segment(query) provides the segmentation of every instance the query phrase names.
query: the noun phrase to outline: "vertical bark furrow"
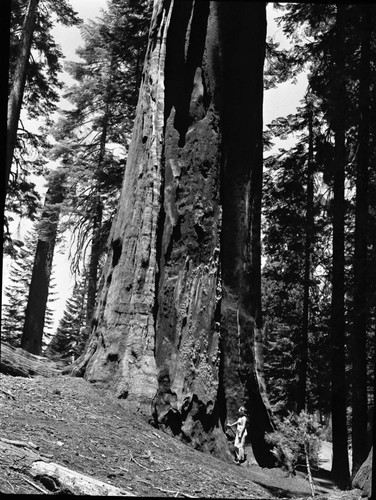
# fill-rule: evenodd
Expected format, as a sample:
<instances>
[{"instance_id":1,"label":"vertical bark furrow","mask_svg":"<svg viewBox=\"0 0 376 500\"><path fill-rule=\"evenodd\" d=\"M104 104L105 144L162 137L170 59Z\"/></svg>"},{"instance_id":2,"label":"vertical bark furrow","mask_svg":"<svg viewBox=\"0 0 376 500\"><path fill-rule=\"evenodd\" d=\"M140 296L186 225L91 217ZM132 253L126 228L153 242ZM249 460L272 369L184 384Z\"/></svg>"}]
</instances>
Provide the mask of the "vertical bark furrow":
<instances>
[{"instance_id":1,"label":"vertical bark furrow","mask_svg":"<svg viewBox=\"0 0 376 500\"><path fill-rule=\"evenodd\" d=\"M98 301L95 326L92 335L96 340L95 355L92 344L74 370L79 373L85 366L85 377L90 380L110 384L119 397L127 397L138 404L147 412L157 388L157 376L154 355L154 329L155 285L157 265L157 228L160 206L160 197L162 181L161 163L164 121L164 72L166 39L173 3L158 11L160 25L151 28L152 35L149 44L133 134L126 167L119 210L111 230L110 239L112 243L104 271L105 283ZM118 354L115 361L114 353ZM111 280L105 279L111 275Z\"/></svg>"},{"instance_id":2,"label":"vertical bark furrow","mask_svg":"<svg viewBox=\"0 0 376 500\"><path fill-rule=\"evenodd\" d=\"M262 163L262 80L264 56L264 39L266 24L264 4L244 4L242 9L233 9L231 3L222 2L218 4L220 42L223 68L222 111L221 115L223 126L223 150L221 180L222 185L221 196L223 208L223 221L221 242L223 285L221 332L224 342L224 368L225 390L228 414L234 418L240 405L244 405L249 409L250 418L251 438L256 459L262 465L271 465L274 460L265 448L264 433L273 430L263 381L262 364L259 360L260 354L260 344L257 340L261 333L260 274L260 230Z\"/></svg>"},{"instance_id":3,"label":"vertical bark furrow","mask_svg":"<svg viewBox=\"0 0 376 500\"><path fill-rule=\"evenodd\" d=\"M175 110L174 126L179 133L179 146L183 147L185 143L185 136L190 125L197 120L196 114L202 114L200 99L192 99L192 93L197 81L196 75L197 69L202 65L202 61L206 38L207 22L209 11L209 2L205 0L200 2L186 2L181 6L173 10L170 27L167 39L167 47L172 49L167 51L166 60L166 83L165 116L166 122L174 106Z\"/></svg>"},{"instance_id":4,"label":"vertical bark furrow","mask_svg":"<svg viewBox=\"0 0 376 500\"><path fill-rule=\"evenodd\" d=\"M100 380L111 386L118 395L143 405L151 402L154 423L181 437L197 448L228 457L228 446L223 429L227 415L234 417L235 405L247 403L251 408L258 456L262 456L263 437L270 423L260 380L256 333L262 318L259 305L259 264L260 189L262 178L262 70L265 35L265 4L210 2L204 1L170 2L161 0L155 3L150 36L131 147L129 153L119 209L111 231L112 246L105 266L104 283L97 310L97 327L93 330L86 354L77 364L76 373L86 365L85 376L91 380Z\"/></svg>"},{"instance_id":5,"label":"vertical bark furrow","mask_svg":"<svg viewBox=\"0 0 376 500\"><path fill-rule=\"evenodd\" d=\"M161 271L158 290L158 311L156 327L156 361L160 373L168 372L170 383L167 391L174 396L171 401L171 408L176 408L180 415L181 436L194 446L219 453L227 447L222 433L216 430L218 423L217 396L219 389L219 369L220 361L218 317L218 306L220 298L219 250L219 239L221 223L221 212L219 192L220 142L218 111L208 104L214 100L214 96L206 97L207 110L203 107L204 92L216 91L209 58L213 53L208 50L208 44L213 44L213 39L207 38L208 2L195 2L191 14L184 10L186 34L172 31L167 40L166 87L166 109L170 114L166 117L164 150L165 166L164 191L164 222L160 265ZM203 80L212 81L209 91ZM164 412L159 415L160 422L164 419ZM213 432L222 436L214 439ZM171 25L173 29L174 13Z\"/></svg>"},{"instance_id":6,"label":"vertical bark furrow","mask_svg":"<svg viewBox=\"0 0 376 500\"><path fill-rule=\"evenodd\" d=\"M50 184L46 193L44 208L39 224L38 233L38 238L29 290L21 341L21 347L29 352L33 354L40 355L42 350L42 342L44 330L45 319L54 251L57 235L60 212L60 205L64 198L64 191L65 173L61 172L57 172L49 181Z\"/></svg>"}]
</instances>

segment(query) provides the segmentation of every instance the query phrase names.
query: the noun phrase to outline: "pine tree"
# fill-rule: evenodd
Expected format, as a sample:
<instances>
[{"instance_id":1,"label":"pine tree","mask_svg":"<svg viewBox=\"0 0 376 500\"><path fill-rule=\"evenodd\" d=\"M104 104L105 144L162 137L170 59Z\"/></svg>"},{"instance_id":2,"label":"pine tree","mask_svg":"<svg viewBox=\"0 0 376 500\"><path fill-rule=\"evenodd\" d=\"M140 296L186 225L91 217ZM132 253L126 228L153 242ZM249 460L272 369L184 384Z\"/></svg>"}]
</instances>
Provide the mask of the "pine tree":
<instances>
[{"instance_id":1,"label":"pine tree","mask_svg":"<svg viewBox=\"0 0 376 500\"><path fill-rule=\"evenodd\" d=\"M320 146L325 137L319 100L309 92L304 99L296 114L274 120L269 126L269 141L274 137L283 138L294 132L297 142L288 151L281 149L278 154L270 155L265 162L263 205L263 245L265 261L263 268L263 306L267 322L268 335L266 361L268 388L273 395L272 400L281 411L291 410L297 412L308 406L310 411L327 409L327 397L319 402L315 387L325 382L321 374L317 377L314 367L321 344L325 338L328 297L322 284L327 278L329 271L328 257L330 253L330 230L327 214L326 201L322 187L322 160L320 156ZM285 396L278 402L278 390L273 387L276 382ZM290 349L282 354L279 344L290 345ZM280 355L284 359L280 364Z\"/></svg>"},{"instance_id":2,"label":"pine tree","mask_svg":"<svg viewBox=\"0 0 376 500\"><path fill-rule=\"evenodd\" d=\"M48 299L54 251L57 236L60 213L60 207L65 195L65 183L66 173L64 169L58 169L51 172L48 179L48 187L45 198L44 207L38 225L38 237L32 269L32 272L27 303L21 343L22 348L36 355L40 355L42 350L46 308Z\"/></svg>"},{"instance_id":3,"label":"pine tree","mask_svg":"<svg viewBox=\"0 0 376 500\"><path fill-rule=\"evenodd\" d=\"M18 123L20 115L23 96L26 79L26 74L27 64L30 56L33 33L38 4L39 0L29 0L27 6L23 26L20 46L14 73L12 77L12 84L8 100L7 144L6 165L6 185L8 185L13 157L13 152L16 144Z\"/></svg>"},{"instance_id":4,"label":"pine tree","mask_svg":"<svg viewBox=\"0 0 376 500\"><path fill-rule=\"evenodd\" d=\"M4 227L5 238L4 251L15 256L17 248L13 246L9 226L15 214L35 220L40 206L40 198L30 174L38 176L46 174L46 153L49 147L47 137L51 123L50 119L59 99L59 90L63 87L59 77L63 55L51 34L55 21L69 27L79 22L77 15L66 0L56 2L49 0L13 0L11 14L10 51L9 71L10 75L8 121L7 161L6 170L7 174L6 182L7 194ZM42 121L38 132L27 130L19 117L21 107L29 119Z\"/></svg>"},{"instance_id":5,"label":"pine tree","mask_svg":"<svg viewBox=\"0 0 376 500\"><path fill-rule=\"evenodd\" d=\"M321 108L327 128L327 137L320 145L324 165L323 179L333 194L329 209L333 224L332 309L331 331L333 378L332 382L334 443L333 477L343 488L348 482L346 414L350 403L349 388L352 392L354 417L353 423L354 473L365 454L367 387L372 374L366 372L365 345L369 344L372 328L367 320L368 308L372 303L372 291L367 289L370 283L364 276L368 265L366 249L371 247L372 237L366 236L367 202L367 191L371 188L367 184L364 166L374 154L372 138L375 134L367 114L373 112L373 103L366 95L372 88L371 77L375 53L372 49L375 39L373 30L374 8L369 7L365 16L362 7L354 5L342 6L338 4L314 5L291 4L284 7L285 13L281 18L284 22L283 29L293 40L294 46L288 57L299 67L308 69L308 77L312 90L321 99ZM349 327L352 323L352 343ZM355 190L359 192L355 201Z\"/></svg>"},{"instance_id":6,"label":"pine tree","mask_svg":"<svg viewBox=\"0 0 376 500\"><path fill-rule=\"evenodd\" d=\"M10 269L9 282L4 291L5 301L2 307L1 324L1 340L16 347L20 347L23 327L31 278L33 262L35 257L35 253L37 238L37 230L34 225L33 229L26 234L24 241L19 243L19 253L16 259L13 261ZM51 320L53 313L54 292L55 284L52 282L48 299L46 313L45 332L46 337L51 334L52 324Z\"/></svg>"},{"instance_id":7,"label":"pine tree","mask_svg":"<svg viewBox=\"0 0 376 500\"><path fill-rule=\"evenodd\" d=\"M87 338L86 333L86 309L87 291L86 278L78 281L75 285L71 296L67 301L63 315L56 332L51 341L46 349L45 354L52 359L59 358L71 361L81 355Z\"/></svg>"},{"instance_id":8,"label":"pine tree","mask_svg":"<svg viewBox=\"0 0 376 500\"><path fill-rule=\"evenodd\" d=\"M5 287L5 302L2 308L1 340L6 342L16 347L20 347L22 333L22 329L25 313L28 288L31 277L31 269L33 254L36 245L35 240L35 234L26 235L25 243L20 246L19 254L17 260L13 261L10 269L9 280L9 285Z\"/></svg>"}]
</instances>

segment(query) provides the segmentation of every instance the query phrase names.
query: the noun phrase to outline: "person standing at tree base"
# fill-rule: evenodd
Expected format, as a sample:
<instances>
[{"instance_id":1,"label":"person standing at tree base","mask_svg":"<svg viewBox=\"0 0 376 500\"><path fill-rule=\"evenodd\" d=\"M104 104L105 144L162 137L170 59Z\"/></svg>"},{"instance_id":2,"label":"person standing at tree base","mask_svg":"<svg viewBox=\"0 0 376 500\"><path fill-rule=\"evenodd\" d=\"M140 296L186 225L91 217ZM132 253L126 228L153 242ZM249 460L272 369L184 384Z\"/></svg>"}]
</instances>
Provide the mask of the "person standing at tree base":
<instances>
[{"instance_id":1,"label":"person standing at tree base","mask_svg":"<svg viewBox=\"0 0 376 500\"><path fill-rule=\"evenodd\" d=\"M246 414L246 410L244 406L239 407L239 419L235 422L231 424L227 424L228 427L232 427L236 425L235 440L234 444L236 457L235 460L238 463L243 463L246 459L246 455L244 449L245 439L247 435L247 422L248 420Z\"/></svg>"}]
</instances>

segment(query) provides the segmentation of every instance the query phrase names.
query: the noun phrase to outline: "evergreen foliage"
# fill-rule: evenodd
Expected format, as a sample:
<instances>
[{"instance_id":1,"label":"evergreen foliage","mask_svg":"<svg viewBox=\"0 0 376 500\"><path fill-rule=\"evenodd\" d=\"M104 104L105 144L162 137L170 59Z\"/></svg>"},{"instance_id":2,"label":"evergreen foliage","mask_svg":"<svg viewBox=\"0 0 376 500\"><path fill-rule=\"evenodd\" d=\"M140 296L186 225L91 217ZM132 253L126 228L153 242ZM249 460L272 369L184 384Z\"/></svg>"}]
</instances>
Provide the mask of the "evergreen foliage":
<instances>
[{"instance_id":1,"label":"evergreen foliage","mask_svg":"<svg viewBox=\"0 0 376 500\"><path fill-rule=\"evenodd\" d=\"M20 347L23 327L32 272L37 240L37 231L36 226L26 234L24 241L18 241L19 253L16 259L12 261L9 277L9 283L5 288L4 292L5 300L2 307L1 330L1 340L15 347ZM50 287L45 322L44 337L46 341L52 333L53 323L53 303L55 299L56 291L56 283L52 281Z\"/></svg>"},{"instance_id":2,"label":"evergreen foliage","mask_svg":"<svg viewBox=\"0 0 376 500\"><path fill-rule=\"evenodd\" d=\"M276 421L277 426L277 430L266 435L266 441L273 445L273 452L281 465L285 466L290 474L295 474L295 470L300 466L311 468L317 468L319 464L319 454L323 432L322 426L315 415L302 411L299 415L291 412L286 416ZM307 471L311 475L310 470Z\"/></svg>"},{"instance_id":3,"label":"evergreen foliage","mask_svg":"<svg viewBox=\"0 0 376 500\"><path fill-rule=\"evenodd\" d=\"M85 321L86 317L86 306L87 292L86 279L84 278L76 283L73 290L72 295L67 301L62 319L60 321L56 332L45 351L46 355L53 359L59 358L72 360L72 357L76 358L82 353L87 337L86 325Z\"/></svg>"},{"instance_id":4,"label":"evergreen foliage","mask_svg":"<svg viewBox=\"0 0 376 500\"><path fill-rule=\"evenodd\" d=\"M64 169L57 169L50 172L47 181L47 188L43 210L37 225L37 241L27 302L23 332L21 343L22 348L34 354L39 355L42 350L45 320L46 320L46 309L52 272L52 265L57 235L60 212L60 207L65 195L65 182L66 174Z\"/></svg>"},{"instance_id":5,"label":"evergreen foliage","mask_svg":"<svg viewBox=\"0 0 376 500\"><path fill-rule=\"evenodd\" d=\"M47 171L47 152L49 148L48 134L52 123L51 114L56 110L62 83L59 79L62 70L61 61L63 55L60 48L52 36L52 28L57 23L67 26L77 25L80 21L67 0L56 2L52 0L40 0L38 7L32 40L31 53L26 71L26 81L22 104L22 108L27 118L39 122L39 132L29 131L23 122L19 119L16 145L14 153L10 181L7 187L6 216L4 222L4 252L14 256L17 252L17 245L13 245L9 226L16 216L25 217L32 220L36 220L38 210L41 206L40 201L40 195L36 189L35 176L45 175ZM10 90L17 58L23 22L27 4L27 0L12 0L11 17L10 48Z\"/></svg>"},{"instance_id":6,"label":"evergreen foliage","mask_svg":"<svg viewBox=\"0 0 376 500\"><path fill-rule=\"evenodd\" d=\"M291 132L297 136L297 143L287 151L280 151L278 156L270 155L265 163L263 206L263 246L266 259L263 268L263 307L268 335L265 364L266 378L271 399L276 411L297 410L297 397L298 363L302 356L301 334L303 321L303 302L305 286L309 286L308 311L308 361L307 372L308 380L307 403L310 410L328 411L328 390L323 390L323 377L316 364L322 354L327 363L328 333L328 284L331 246L330 241L331 232L326 189L322 182L322 176L318 145L324 136L321 128L322 118L317 100L311 140L308 128L308 111L313 102L298 109L296 115L277 119L269 125L270 136L284 138ZM305 252L307 236L307 183L309 161L313 164L312 226L310 236L309 283L305 282ZM309 159L309 143L313 139L313 158Z\"/></svg>"},{"instance_id":7,"label":"evergreen foliage","mask_svg":"<svg viewBox=\"0 0 376 500\"><path fill-rule=\"evenodd\" d=\"M87 255L86 251L93 236L94 219L98 217L100 255L104 250L120 190L125 162L125 148L129 141L134 118L143 61L146 49L147 36L151 12L151 2L115 1L109 2L108 11L102 11L102 18L82 26L81 32L85 44L76 51L83 62L69 62L65 65L66 69L77 82L65 91L64 97L69 100L73 107L66 111L62 111L60 119L54 130L55 144L52 154L55 159L61 159L69 168L68 190L64 210L66 216L62 231L68 227L73 233L74 254L72 256L72 269L77 270L81 261L85 262ZM98 205L102 213L98 215Z\"/></svg>"},{"instance_id":8,"label":"evergreen foliage","mask_svg":"<svg viewBox=\"0 0 376 500\"><path fill-rule=\"evenodd\" d=\"M341 4L275 4L281 10L280 25L292 43L291 50L278 52L278 47L271 43L267 87L294 76L303 69L307 72L310 92L315 102L315 116L321 126L316 126L314 147L315 195L314 235L310 284L310 328L309 355L311 370L307 383L309 387L307 405L312 410L333 411L334 467L333 477L340 487L346 487L348 480L346 475L347 446L346 409L353 405L353 475L367 454L364 440L366 433L366 409L372 398L371 390L373 377L370 360L373 355L375 295L372 274L375 265L373 220L375 212L374 175L370 167L375 158L375 121L370 118L375 114L374 91L376 47L375 29L375 8L370 5ZM295 168L302 173L303 157L298 160L297 148L301 142L298 137L298 145L267 159L265 181L265 236L264 301L270 346L266 361L270 376L270 390L277 400L277 390L273 386L275 379L283 388L284 400L278 403L282 413L292 407L291 389L296 369L290 356L277 348L279 342L287 343L300 358L295 333L299 328L302 285L301 274L303 253L301 238L304 233L303 206L288 190L292 188L283 177L290 179L293 171L286 159L295 162ZM295 115L274 120L265 136L270 147L274 136L281 138L296 136L297 125L303 116ZM288 366L292 366L293 372L284 385L279 375L276 356L281 356ZM284 292L297 316L290 323L289 310L279 295ZM331 366L333 384L318 375L324 366ZM279 176L274 173L278 163L284 173ZM291 228L292 224L298 228L295 237ZM332 398L332 409L328 404L328 395ZM284 67L284 61L289 61L289 68ZM273 286L277 293L273 296Z\"/></svg>"},{"instance_id":9,"label":"evergreen foliage","mask_svg":"<svg viewBox=\"0 0 376 500\"><path fill-rule=\"evenodd\" d=\"M292 472L308 453L310 466L316 466L320 426L313 413L326 420L330 413L336 414L333 401L340 394L342 425L347 412L353 420L353 443L362 443L354 452L353 473L357 470L364 454L365 419L360 421L358 408L368 408L373 403L372 388L374 383L376 308L376 170L371 168L376 159L376 106L375 101L376 63L376 10L374 6L361 5L278 3L280 26L291 42L291 49L282 49L272 38L266 41L265 89L274 88L283 82L293 81L304 70L309 78L305 97L294 114L272 120L264 134L264 149L270 152L264 163L262 212L263 238L262 303L265 337L265 370L267 390L277 421L277 431L267 437L282 463L287 461ZM59 79L64 55L50 33L54 24L76 25L81 22L67 0L40 0L26 82L23 105L27 118L44 122L38 132L30 132L20 120L6 209L4 251L14 258L2 316L2 339L14 346L20 345L37 239L46 240L57 223L56 209L61 213L60 238L71 232L70 261L72 270L85 276L77 282L55 335L45 351L49 357L68 359L82 354L90 326L90 316L98 286L97 282L119 196L134 119L147 42L152 3L148 0L109 0L100 17L81 26L83 46L78 49L79 62L67 62L64 67L76 82L63 92L71 107L61 111L56 121L54 115L63 86ZM62 199L54 206L45 206L45 221L22 241L11 238L9 226L16 216L38 221L42 207L34 176L47 176L51 158L61 163L57 173L64 176ZM27 0L13 0L10 45L10 78L12 82ZM348 429L333 423L335 440L346 447ZM45 317L44 346L49 340L52 313L49 305ZM275 152L272 141L292 139L293 145ZM346 487L346 471L335 476L339 486ZM341 350L340 364L336 363L334 353ZM49 303L53 301L54 291L50 284ZM53 146L48 136L52 132Z\"/></svg>"}]
</instances>

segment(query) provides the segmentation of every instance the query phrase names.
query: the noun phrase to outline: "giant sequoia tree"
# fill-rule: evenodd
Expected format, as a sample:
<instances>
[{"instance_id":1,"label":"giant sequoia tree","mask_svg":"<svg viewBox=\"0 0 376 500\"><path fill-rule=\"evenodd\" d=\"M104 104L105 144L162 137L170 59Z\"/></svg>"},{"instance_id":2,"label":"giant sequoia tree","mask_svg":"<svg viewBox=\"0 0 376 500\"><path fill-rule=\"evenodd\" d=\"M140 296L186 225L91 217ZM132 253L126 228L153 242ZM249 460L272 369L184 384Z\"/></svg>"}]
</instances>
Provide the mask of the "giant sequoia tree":
<instances>
[{"instance_id":1,"label":"giant sequoia tree","mask_svg":"<svg viewBox=\"0 0 376 500\"><path fill-rule=\"evenodd\" d=\"M118 396L134 402L149 413L151 403L156 424L164 426L201 449L221 453L227 448L223 430L227 417L234 418L238 405L245 404L250 412L250 435L255 455L261 465L271 465L272 458L263 438L272 428L262 375L260 284L260 228L262 165L262 102L266 20L265 3L185 2L155 1L132 141L127 162L118 212L111 229L108 258L104 267L103 284L97 306L92 333L83 355L73 367L73 373L112 387Z\"/></svg>"}]
</instances>

